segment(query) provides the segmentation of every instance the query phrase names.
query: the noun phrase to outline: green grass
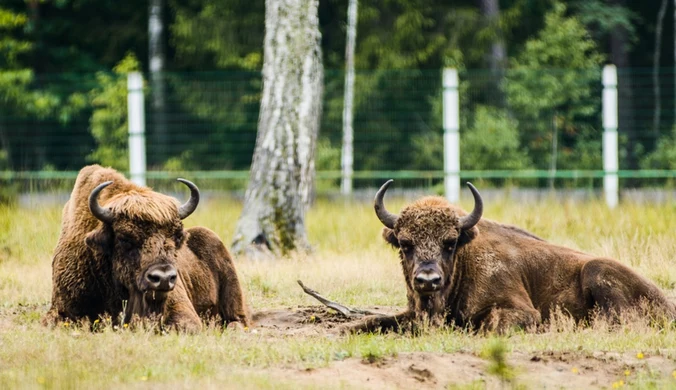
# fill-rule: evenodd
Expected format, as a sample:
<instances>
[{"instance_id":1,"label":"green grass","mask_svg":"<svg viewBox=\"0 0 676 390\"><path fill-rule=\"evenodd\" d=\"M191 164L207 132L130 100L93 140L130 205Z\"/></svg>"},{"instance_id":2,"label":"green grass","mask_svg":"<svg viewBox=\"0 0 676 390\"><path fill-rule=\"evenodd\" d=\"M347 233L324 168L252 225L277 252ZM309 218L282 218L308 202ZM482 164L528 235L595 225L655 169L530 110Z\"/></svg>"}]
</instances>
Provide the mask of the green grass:
<instances>
[{"instance_id":1,"label":"green grass","mask_svg":"<svg viewBox=\"0 0 676 390\"><path fill-rule=\"evenodd\" d=\"M460 351L479 355L495 346L496 338L443 329L429 331L418 337L403 335L336 336L323 334L281 335L268 332L233 332L210 328L198 335L171 334L160 336L148 331L114 331L108 326L97 334L72 326L49 329L40 325L40 319L48 307L51 291L51 253L59 236L61 207L33 209L0 207L0 388L158 387L164 383L176 388L314 388L300 378L278 374L284 370L328 367L334 362L351 358L374 360L409 352L451 353ZM353 307L384 306L404 306L405 290L396 254L380 237L381 226L373 214L372 205L352 202L319 202L309 212L307 224L309 237L314 246L314 253L271 262L236 262L248 303L254 311L317 304L296 285L297 278L332 299ZM612 257L630 265L662 287L671 297L676 294L676 208L672 205L650 206L624 204L612 212L599 202L579 204L546 202L533 204L499 202L487 205L484 217L523 227L548 240L602 256ZM603 351L663 356L676 362L676 330L650 327L640 322L631 322L619 329L601 325L580 329L564 319L552 325L550 332L535 334L519 332L498 339L508 354L518 352L572 351L583 355ZM205 203L186 222L187 226L201 225L211 228L229 244L241 207L239 203L225 199ZM634 386L676 387L676 378L644 370L635 374ZM388 199L388 209L398 211L404 201ZM337 379L325 383L327 388L348 386ZM467 380L471 388L482 388L482 382Z\"/></svg>"}]
</instances>

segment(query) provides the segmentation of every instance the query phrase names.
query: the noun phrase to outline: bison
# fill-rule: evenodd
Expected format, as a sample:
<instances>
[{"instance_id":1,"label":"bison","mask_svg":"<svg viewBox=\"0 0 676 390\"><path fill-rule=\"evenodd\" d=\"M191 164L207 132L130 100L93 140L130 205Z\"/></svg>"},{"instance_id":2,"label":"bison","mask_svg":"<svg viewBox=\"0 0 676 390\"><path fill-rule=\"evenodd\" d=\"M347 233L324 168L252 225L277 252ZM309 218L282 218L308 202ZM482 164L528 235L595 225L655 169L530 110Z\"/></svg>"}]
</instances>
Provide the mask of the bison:
<instances>
[{"instance_id":1,"label":"bison","mask_svg":"<svg viewBox=\"0 0 676 390\"><path fill-rule=\"evenodd\" d=\"M136 316L143 318L160 318L165 326L187 331L199 331L202 325L200 315L218 318L224 324L234 323L248 326L249 317L233 261L225 246L216 234L202 226L184 229L182 220L191 215L198 205L200 194L195 184L183 179L178 179L191 190L191 198L180 207L175 199L134 184L113 169L92 165L84 168L79 172L72 194L63 211L61 232L52 260L52 305L44 319L45 323L86 318L93 321L106 314L111 315L115 324L119 323L116 315L124 310L123 323L128 323Z\"/></svg>"},{"instance_id":2,"label":"bison","mask_svg":"<svg viewBox=\"0 0 676 390\"><path fill-rule=\"evenodd\" d=\"M425 197L405 207L399 215L388 212L383 203L383 196L393 180L389 180L378 191L375 198L375 213L384 226L382 235L386 242L398 249L407 289L408 306L406 311L398 315L368 317L346 331L377 331L396 330L424 321L434 325L448 325L487 331L505 332L512 327L534 329L556 310L566 313L579 322L585 322L598 314L615 321L624 310L648 306L654 314L670 320L676 318L676 309L655 285L626 266L612 259L598 257L550 243L520 228L482 219L483 203L480 194L471 183L467 183L474 197L475 207L469 214L441 197Z\"/></svg>"}]
</instances>

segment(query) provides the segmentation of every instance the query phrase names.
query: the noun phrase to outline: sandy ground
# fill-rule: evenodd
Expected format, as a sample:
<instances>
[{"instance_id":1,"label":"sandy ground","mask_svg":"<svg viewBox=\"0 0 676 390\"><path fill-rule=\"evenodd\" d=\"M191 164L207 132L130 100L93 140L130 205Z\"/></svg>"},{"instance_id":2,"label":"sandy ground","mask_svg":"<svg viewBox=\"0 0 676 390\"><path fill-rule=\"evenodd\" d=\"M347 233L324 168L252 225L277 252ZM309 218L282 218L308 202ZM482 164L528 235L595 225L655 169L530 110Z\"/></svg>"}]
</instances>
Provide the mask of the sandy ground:
<instances>
[{"instance_id":1,"label":"sandy ground","mask_svg":"<svg viewBox=\"0 0 676 390\"><path fill-rule=\"evenodd\" d=\"M304 370L277 368L269 369L268 373L283 380L294 380L319 387L332 385L359 388L383 389L402 388L427 388L434 389L475 384L488 388L510 388L514 385L523 385L529 388L557 389L561 388L584 389L621 387L640 371L656 373L663 377L669 376L676 366L676 362L659 356L647 357L639 361L635 356L612 353L596 353L592 356L577 355L571 353L525 354L517 352L509 355L508 362L514 367L516 379L509 383L503 383L497 378L486 373L488 362L480 357L465 353L440 354L436 353L402 353L397 356L371 361L353 358L332 362L328 367Z\"/></svg>"},{"instance_id":2,"label":"sandy ground","mask_svg":"<svg viewBox=\"0 0 676 390\"><path fill-rule=\"evenodd\" d=\"M503 383L496 377L488 374L490 361L471 353L416 353L400 353L395 357L372 359L349 358L332 362L326 367L313 369L277 368L266 369L267 373L282 380L298 381L318 388L326 386L379 389L406 388L431 389L473 385L489 388L511 388L515 385L522 385L528 388L556 389L563 388L581 389L598 388L619 388L631 383L637 375L655 375L663 378L672 376L676 367L676 361L662 356L646 356L640 359L634 354L610 352L579 353L573 352L542 352L532 353L514 352L507 355L507 363L514 368L515 379L510 383ZM354 320L345 318L329 309L317 305L276 310L263 311L255 313L256 331L271 337L296 334L338 337L340 327ZM389 314L401 310L393 307L371 307L372 311Z\"/></svg>"}]
</instances>

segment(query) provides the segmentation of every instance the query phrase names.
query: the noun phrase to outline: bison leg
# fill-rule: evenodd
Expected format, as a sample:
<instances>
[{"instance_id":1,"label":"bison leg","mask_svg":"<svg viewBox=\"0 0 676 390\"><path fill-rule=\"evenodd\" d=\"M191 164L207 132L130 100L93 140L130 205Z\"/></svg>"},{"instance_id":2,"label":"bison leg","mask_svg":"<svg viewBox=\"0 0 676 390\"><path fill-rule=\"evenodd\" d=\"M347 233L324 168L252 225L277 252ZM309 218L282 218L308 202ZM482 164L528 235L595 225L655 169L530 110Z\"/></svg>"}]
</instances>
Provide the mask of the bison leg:
<instances>
[{"instance_id":1,"label":"bison leg","mask_svg":"<svg viewBox=\"0 0 676 390\"><path fill-rule=\"evenodd\" d=\"M230 254L218 236L209 229L201 227L188 228L189 236L187 243L190 249L204 265L208 266L217 277L217 283L218 299L215 303L220 317L224 325L234 322L240 322L244 327L251 326L249 314L234 263Z\"/></svg>"},{"instance_id":2,"label":"bison leg","mask_svg":"<svg viewBox=\"0 0 676 390\"><path fill-rule=\"evenodd\" d=\"M397 332L401 330L411 323L411 321L415 316L413 312L409 311L394 315L379 315L366 317L358 323L353 325L348 325L341 330L341 333L368 333L393 331Z\"/></svg>"},{"instance_id":3,"label":"bison leg","mask_svg":"<svg viewBox=\"0 0 676 390\"><path fill-rule=\"evenodd\" d=\"M201 319L197 313L191 300L182 276L179 272L179 277L174 289L168 294L164 308L164 322L167 327L183 332L192 333L198 333L202 328L202 323Z\"/></svg>"},{"instance_id":4,"label":"bison leg","mask_svg":"<svg viewBox=\"0 0 676 390\"><path fill-rule=\"evenodd\" d=\"M235 267L230 255L225 247L221 245L221 254L224 264L224 270L222 274L222 279L220 284L219 299L219 313L223 322L228 325L234 322L240 323L244 327L251 326L248 309L245 303L244 297Z\"/></svg>"},{"instance_id":5,"label":"bison leg","mask_svg":"<svg viewBox=\"0 0 676 390\"><path fill-rule=\"evenodd\" d=\"M513 329L533 330L541 321L541 313L532 307L525 306L520 308L496 307L491 310L485 319L481 322L480 326L483 330L503 334Z\"/></svg>"},{"instance_id":6,"label":"bison leg","mask_svg":"<svg viewBox=\"0 0 676 390\"><path fill-rule=\"evenodd\" d=\"M676 318L676 311L674 307L667 299L657 286L628 267L616 261L609 259L595 259L586 263L581 270L581 278L582 290L589 310L596 308L600 310L601 314L615 320L623 311L640 309L640 305L643 300L654 310L653 314L667 315L671 319Z\"/></svg>"}]
</instances>

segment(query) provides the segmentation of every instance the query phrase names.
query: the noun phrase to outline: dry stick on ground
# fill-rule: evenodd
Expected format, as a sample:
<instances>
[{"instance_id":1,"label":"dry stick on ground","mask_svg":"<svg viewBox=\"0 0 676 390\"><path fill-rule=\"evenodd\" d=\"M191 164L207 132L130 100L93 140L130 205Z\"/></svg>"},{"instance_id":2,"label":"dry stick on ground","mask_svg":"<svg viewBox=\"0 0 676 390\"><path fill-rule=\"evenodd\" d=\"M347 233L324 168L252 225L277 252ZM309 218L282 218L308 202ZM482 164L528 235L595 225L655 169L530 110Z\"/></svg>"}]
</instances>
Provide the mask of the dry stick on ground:
<instances>
[{"instance_id":1,"label":"dry stick on ground","mask_svg":"<svg viewBox=\"0 0 676 390\"><path fill-rule=\"evenodd\" d=\"M313 297L319 301L326 306L340 313L344 316L348 318L355 318L362 317L366 315L381 315L383 314L365 310L353 309L327 299L322 296L317 292L310 288L305 286L301 280L296 280L305 293Z\"/></svg>"}]
</instances>

